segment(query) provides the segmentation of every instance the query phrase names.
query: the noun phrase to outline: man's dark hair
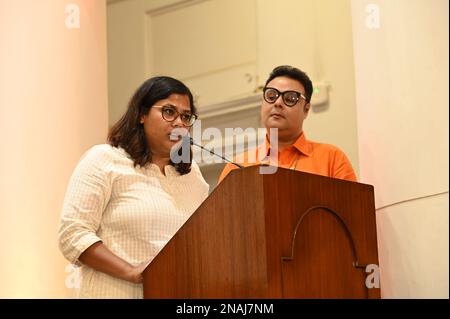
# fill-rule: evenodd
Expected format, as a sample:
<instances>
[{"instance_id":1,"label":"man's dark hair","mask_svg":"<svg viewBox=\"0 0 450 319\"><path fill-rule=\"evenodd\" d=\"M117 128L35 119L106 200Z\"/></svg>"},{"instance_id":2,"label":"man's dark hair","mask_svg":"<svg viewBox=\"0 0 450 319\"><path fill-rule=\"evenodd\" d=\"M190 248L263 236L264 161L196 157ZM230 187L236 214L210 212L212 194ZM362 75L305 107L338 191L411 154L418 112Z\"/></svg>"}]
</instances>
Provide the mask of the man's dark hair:
<instances>
[{"instance_id":1,"label":"man's dark hair","mask_svg":"<svg viewBox=\"0 0 450 319\"><path fill-rule=\"evenodd\" d=\"M108 136L108 141L112 146L123 148L129 155L133 161L135 166L139 165L143 167L152 161L152 152L148 145L143 126L140 122L141 117L148 114L151 108L157 101L168 98L172 94L188 95L192 114L196 114L196 108L195 108L192 94L188 87L178 80L167 76L158 76L146 80L136 91L129 102L127 110L120 120L111 127ZM191 163L186 163L182 162L178 164L170 163L170 165L174 166L178 172L182 175L189 173L191 169ZM190 156L192 162L192 150Z\"/></svg>"},{"instance_id":2,"label":"man's dark hair","mask_svg":"<svg viewBox=\"0 0 450 319\"><path fill-rule=\"evenodd\" d=\"M298 81L302 84L305 89L305 95L308 103L310 102L313 91L313 86L311 81L307 74L299 69L288 65L283 65L277 67L273 69L268 78L265 84L265 88L269 82L275 78L278 77L284 76Z\"/></svg>"}]
</instances>

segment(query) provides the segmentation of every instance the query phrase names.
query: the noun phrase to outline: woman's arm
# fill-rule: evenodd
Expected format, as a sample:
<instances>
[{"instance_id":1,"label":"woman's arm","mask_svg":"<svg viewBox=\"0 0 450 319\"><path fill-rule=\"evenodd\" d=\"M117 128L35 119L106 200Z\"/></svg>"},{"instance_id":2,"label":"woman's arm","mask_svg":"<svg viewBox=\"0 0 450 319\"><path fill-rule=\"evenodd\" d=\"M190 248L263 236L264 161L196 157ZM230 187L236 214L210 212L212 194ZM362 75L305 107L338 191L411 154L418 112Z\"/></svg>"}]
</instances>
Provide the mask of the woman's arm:
<instances>
[{"instance_id":1,"label":"woman's arm","mask_svg":"<svg viewBox=\"0 0 450 319\"><path fill-rule=\"evenodd\" d=\"M82 263L94 269L118 278L137 283L142 282L141 274L147 264L133 266L116 255L105 246L97 233L100 226L104 211L110 199L112 188L112 179L110 171L111 159L109 146L99 145L92 148L83 156L72 174L65 197L59 230L59 246L64 256L72 263Z\"/></svg>"},{"instance_id":2,"label":"woman's arm","mask_svg":"<svg viewBox=\"0 0 450 319\"><path fill-rule=\"evenodd\" d=\"M142 273L145 269L148 263L143 263L136 266L131 265L113 253L100 241L87 248L79 257L79 261L88 266L94 269L105 273L111 276L134 283L142 283Z\"/></svg>"}]
</instances>

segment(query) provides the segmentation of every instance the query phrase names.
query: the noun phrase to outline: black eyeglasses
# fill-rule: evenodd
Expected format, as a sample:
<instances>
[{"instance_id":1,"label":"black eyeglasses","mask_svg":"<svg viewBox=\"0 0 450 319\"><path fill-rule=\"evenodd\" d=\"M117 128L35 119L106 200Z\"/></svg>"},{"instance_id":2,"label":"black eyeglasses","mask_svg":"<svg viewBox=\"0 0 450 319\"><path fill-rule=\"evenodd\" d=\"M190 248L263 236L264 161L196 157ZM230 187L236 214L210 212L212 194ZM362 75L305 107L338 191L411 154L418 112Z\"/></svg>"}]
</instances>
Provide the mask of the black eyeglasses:
<instances>
[{"instance_id":1,"label":"black eyeglasses","mask_svg":"<svg viewBox=\"0 0 450 319\"><path fill-rule=\"evenodd\" d=\"M179 113L174 106L170 105L165 105L161 106L155 105L151 107L162 109L161 110L162 118L167 121L171 122L175 121L179 116L181 120L181 121L184 126L192 126L197 119L198 117L197 115L189 113Z\"/></svg>"},{"instance_id":2,"label":"black eyeglasses","mask_svg":"<svg viewBox=\"0 0 450 319\"><path fill-rule=\"evenodd\" d=\"M305 101L307 100L305 96L301 93L296 91L287 91L281 92L274 88L269 87L265 87L263 91L264 100L268 103L271 104L275 103L276 101L279 97L281 95L284 102L286 106L292 107L292 106L296 105L300 98L304 99Z\"/></svg>"}]
</instances>

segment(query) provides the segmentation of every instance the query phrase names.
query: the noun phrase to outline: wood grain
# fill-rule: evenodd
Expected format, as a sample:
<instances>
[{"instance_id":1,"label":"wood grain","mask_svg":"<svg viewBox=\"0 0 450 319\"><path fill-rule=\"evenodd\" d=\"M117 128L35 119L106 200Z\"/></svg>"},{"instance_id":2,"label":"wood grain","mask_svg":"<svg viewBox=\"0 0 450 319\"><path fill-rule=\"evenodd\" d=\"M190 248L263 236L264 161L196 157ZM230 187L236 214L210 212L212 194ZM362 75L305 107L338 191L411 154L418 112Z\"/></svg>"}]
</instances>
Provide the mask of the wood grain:
<instances>
[{"instance_id":1,"label":"wood grain","mask_svg":"<svg viewBox=\"0 0 450 319\"><path fill-rule=\"evenodd\" d=\"M260 175L258 165L231 172L160 252L144 272L144 298L379 298L379 289L367 289L364 284L365 280L364 265L378 263L373 186L279 168L276 174Z\"/></svg>"}]
</instances>

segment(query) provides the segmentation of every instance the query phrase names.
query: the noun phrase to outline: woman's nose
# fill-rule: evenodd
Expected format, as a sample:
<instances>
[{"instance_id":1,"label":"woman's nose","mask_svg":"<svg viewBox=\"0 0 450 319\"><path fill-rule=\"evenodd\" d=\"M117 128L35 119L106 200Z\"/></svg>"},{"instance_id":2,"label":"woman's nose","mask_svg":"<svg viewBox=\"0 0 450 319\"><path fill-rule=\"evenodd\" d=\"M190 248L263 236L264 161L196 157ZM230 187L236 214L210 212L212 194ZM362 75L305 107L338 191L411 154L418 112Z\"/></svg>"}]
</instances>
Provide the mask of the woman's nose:
<instances>
[{"instance_id":1,"label":"woman's nose","mask_svg":"<svg viewBox=\"0 0 450 319\"><path fill-rule=\"evenodd\" d=\"M182 123L181 117L179 114L172 123L173 126L181 127L184 126L183 121Z\"/></svg>"}]
</instances>

